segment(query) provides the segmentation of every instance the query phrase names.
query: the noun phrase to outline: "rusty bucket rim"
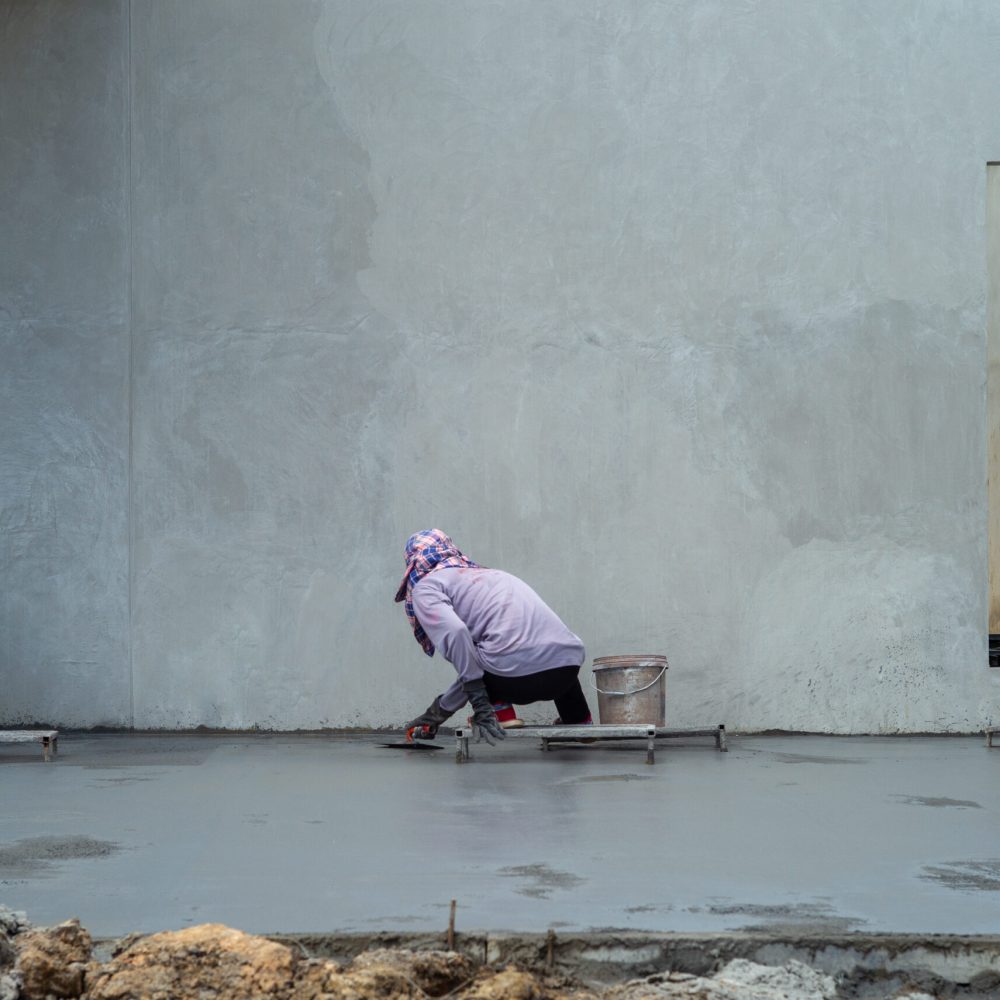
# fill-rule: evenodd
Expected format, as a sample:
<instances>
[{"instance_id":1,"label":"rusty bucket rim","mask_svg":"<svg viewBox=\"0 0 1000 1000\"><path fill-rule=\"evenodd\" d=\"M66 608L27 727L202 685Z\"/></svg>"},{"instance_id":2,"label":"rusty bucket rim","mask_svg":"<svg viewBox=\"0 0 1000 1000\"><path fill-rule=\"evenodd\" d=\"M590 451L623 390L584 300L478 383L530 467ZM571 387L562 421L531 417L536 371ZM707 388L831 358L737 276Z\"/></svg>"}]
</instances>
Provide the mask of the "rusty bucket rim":
<instances>
[{"instance_id":1,"label":"rusty bucket rim","mask_svg":"<svg viewBox=\"0 0 1000 1000\"><path fill-rule=\"evenodd\" d=\"M623 667L634 667L647 666L653 668L669 669L669 664L666 656L662 654L623 654L611 656L595 657L592 662L594 671L612 669L619 669Z\"/></svg>"}]
</instances>

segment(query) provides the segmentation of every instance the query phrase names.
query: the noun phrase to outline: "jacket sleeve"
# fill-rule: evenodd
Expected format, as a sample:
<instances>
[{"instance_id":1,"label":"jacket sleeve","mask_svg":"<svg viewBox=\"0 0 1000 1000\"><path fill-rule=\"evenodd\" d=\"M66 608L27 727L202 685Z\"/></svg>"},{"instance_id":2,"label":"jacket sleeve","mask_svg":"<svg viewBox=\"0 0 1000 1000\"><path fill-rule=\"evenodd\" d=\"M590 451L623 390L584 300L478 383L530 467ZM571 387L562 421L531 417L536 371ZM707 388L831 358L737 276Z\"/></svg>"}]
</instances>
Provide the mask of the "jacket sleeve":
<instances>
[{"instance_id":1,"label":"jacket sleeve","mask_svg":"<svg viewBox=\"0 0 1000 1000\"><path fill-rule=\"evenodd\" d=\"M468 697L463 688L461 679L458 677L440 697L440 705L446 711L453 713L459 710L468 701Z\"/></svg>"},{"instance_id":2,"label":"jacket sleeve","mask_svg":"<svg viewBox=\"0 0 1000 1000\"><path fill-rule=\"evenodd\" d=\"M481 678L484 672L479 660L475 645L465 623L457 616L447 595L430 581L422 581L412 590L412 599L415 616L435 646L454 667L458 675L456 682L442 695L442 706L447 710L456 711L467 699L461 685L465 682Z\"/></svg>"}]
</instances>

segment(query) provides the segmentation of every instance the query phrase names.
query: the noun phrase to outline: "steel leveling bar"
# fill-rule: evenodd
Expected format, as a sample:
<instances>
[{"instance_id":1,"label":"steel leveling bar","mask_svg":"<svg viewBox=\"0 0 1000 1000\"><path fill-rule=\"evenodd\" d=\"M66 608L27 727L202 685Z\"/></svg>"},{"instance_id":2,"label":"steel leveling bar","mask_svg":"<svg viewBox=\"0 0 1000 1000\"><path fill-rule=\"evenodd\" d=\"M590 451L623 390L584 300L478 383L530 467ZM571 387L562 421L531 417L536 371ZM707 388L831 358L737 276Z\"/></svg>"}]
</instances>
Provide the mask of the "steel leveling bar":
<instances>
[{"instance_id":1,"label":"steel leveling bar","mask_svg":"<svg viewBox=\"0 0 1000 1000\"><path fill-rule=\"evenodd\" d=\"M676 729L646 725L527 726L505 730L507 737L516 739L535 738L541 740L541 749L549 751L551 743L566 742L598 742L606 740L647 740L647 763L655 764L655 739L660 738L679 738L691 736L713 736L718 751L727 752L725 725L702 729ZM456 742L456 762L461 763L470 760L469 741L473 734L471 727L460 727L455 730Z\"/></svg>"}]
</instances>

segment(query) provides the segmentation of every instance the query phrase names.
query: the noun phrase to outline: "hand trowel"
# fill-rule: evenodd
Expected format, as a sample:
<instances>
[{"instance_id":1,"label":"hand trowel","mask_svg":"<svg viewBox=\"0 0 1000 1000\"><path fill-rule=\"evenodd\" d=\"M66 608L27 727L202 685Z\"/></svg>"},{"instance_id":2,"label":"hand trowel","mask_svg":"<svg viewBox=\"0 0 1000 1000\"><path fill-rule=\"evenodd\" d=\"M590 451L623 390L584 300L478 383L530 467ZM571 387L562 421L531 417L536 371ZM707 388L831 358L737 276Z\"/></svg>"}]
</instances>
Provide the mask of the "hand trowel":
<instances>
[{"instance_id":1,"label":"hand trowel","mask_svg":"<svg viewBox=\"0 0 1000 1000\"><path fill-rule=\"evenodd\" d=\"M402 742L385 743L379 744L381 748L423 751L432 750L439 750L444 748L441 745L429 743L425 741L418 741L413 739L414 727L406 732L406 739Z\"/></svg>"}]
</instances>

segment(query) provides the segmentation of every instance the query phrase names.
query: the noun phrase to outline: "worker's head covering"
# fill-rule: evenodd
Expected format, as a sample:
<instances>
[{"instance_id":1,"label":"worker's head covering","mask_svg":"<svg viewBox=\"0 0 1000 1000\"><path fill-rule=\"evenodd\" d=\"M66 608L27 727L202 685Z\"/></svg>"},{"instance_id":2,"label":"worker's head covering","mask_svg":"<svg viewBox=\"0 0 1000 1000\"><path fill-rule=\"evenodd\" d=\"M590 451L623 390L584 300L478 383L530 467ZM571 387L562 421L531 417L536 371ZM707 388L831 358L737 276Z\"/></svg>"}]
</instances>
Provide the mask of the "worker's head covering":
<instances>
[{"instance_id":1,"label":"worker's head covering","mask_svg":"<svg viewBox=\"0 0 1000 1000\"><path fill-rule=\"evenodd\" d=\"M416 618L412 602L412 589L423 577L437 569L453 567L479 568L479 564L467 558L444 532L438 529L426 529L411 535L406 544L404 558L407 567L395 596L396 603L405 601L405 611L417 641L428 656L433 656L435 647Z\"/></svg>"}]
</instances>

